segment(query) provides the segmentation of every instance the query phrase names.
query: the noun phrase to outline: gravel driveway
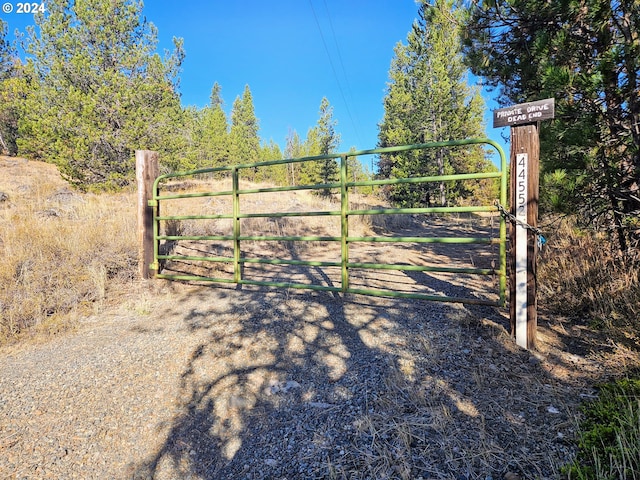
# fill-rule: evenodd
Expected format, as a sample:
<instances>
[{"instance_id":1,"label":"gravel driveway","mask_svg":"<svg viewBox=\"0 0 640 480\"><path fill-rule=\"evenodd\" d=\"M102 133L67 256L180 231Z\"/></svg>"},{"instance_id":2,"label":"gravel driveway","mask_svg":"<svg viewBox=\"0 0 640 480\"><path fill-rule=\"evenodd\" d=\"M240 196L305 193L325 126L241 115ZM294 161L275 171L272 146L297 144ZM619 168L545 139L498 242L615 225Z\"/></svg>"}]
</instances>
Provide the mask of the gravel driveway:
<instances>
[{"instance_id":1,"label":"gravel driveway","mask_svg":"<svg viewBox=\"0 0 640 480\"><path fill-rule=\"evenodd\" d=\"M584 358L564 351L558 337L544 337L542 350L535 355L519 350L503 330L508 321L494 308L280 290L189 286L139 287L113 314L83 320L78 330L44 344L26 345L0 353L0 478L300 479L552 478L573 453L570 445L577 403L590 393L584 380L598 373L598 366Z\"/></svg>"}]
</instances>

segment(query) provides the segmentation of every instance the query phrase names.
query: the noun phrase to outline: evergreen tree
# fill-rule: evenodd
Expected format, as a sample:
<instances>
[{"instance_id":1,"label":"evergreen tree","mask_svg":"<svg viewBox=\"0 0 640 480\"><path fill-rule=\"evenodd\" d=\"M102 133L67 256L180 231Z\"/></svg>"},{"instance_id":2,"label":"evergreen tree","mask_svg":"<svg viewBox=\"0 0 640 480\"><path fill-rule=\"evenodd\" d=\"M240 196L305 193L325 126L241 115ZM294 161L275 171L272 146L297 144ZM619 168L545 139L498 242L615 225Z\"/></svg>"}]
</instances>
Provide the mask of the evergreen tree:
<instances>
[{"instance_id":1,"label":"evergreen tree","mask_svg":"<svg viewBox=\"0 0 640 480\"><path fill-rule=\"evenodd\" d=\"M212 108L223 107L224 103L221 93L221 87L218 82L214 82L210 96L210 107Z\"/></svg>"},{"instance_id":2,"label":"evergreen tree","mask_svg":"<svg viewBox=\"0 0 640 480\"><path fill-rule=\"evenodd\" d=\"M454 0L436 0L432 5L423 0L419 10L419 20L415 22L407 38L407 44L398 43L389 73L390 80L384 101L385 115L379 127L379 147L400 145L443 141L482 136L483 103L478 89L469 87L466 79L467 70L462 61L460 36L463 11L455 6ZM463 149L443 149L415 151L391 156L382 156L378 162L379 173L383 178L398 177L427 176L469 172L484 156L482 149L475 147ZM400 205L411 206L439 204L444 205L468 194L462 184L447 185L443 184L400 185L391 189L391 199Z\"/></svg>"},{"instance_id":3,"label":"evergreen tree","mask_svg":"<svg viewBox=\"0 0 640 480\"><path fill-rule=\"evenodd\" d=\"M340 142L340 137L335 128L338 122L333 119L333 108L325 96L321 101L319 112L319 118L316 126L311 129L307 136L307 147L309 156L320 155L325 155L336 152ZM333 159L327 159L308 165L311 169L308 173L310 183L328 184L338 181L339 173L338 163Z\"/></svg>"},{"instance_id":4,"label":"evergreen tree","mask_svg":"<svg viewBox=\"0 0 640 480\"><path fill-rule=\"evenodd\" d=\"M179 131L177 132L182 144L181 151L182 156L181 167L187 170L191 170L199 168L206 168L208 159L205 151L203 147L204 130L203 125L203 111L194 106L190 106L183 109L182 114L182 120L179 126Z\"/></svg>"},{"instance_id":5,"label":"evergreen tree","mask_svg":"<svg viewBox=\"0 0 640 480\"><path fill-rule=\"evenodd\" d=\"M335 129L337 122L333 118L333 107L331 107L327 98L323 97L320 107L319 114L320 115L317 126L318 137L320 146L320 154L325 155L336 152L340 142L340 136ZM337 181L339 174L338 164L334 159L321 161L319 172L319 178L322 183L328 183Z\"/></svg>"},{"instance_id":6,"label":"evergreen tree","mask_svg":"<svg viewBox=\"0 0 640 480\"><path fill-rule=\"evenodd\" d=\"M233 105L231 115L230 141L231 161L232 164L245 164L258 162L260 154L259 122L255 115L251 91L248 85L246 84L242 97L237 97Z\"/></svg>"},{"instance_id":7,"label":"evergreen tree","mask_svg":"<svg viewBox=\"0 0 640 480\"><path fill-rule=\"evenodd\" d=\"M287 181L287 165L272 165L274 166L261 167L255 179L256 181L269 182L279 185L285 185ZM283 159L283 154L280 148L280 146L271 139L268 143L260 146L260 161L280 160Z\"/></svg>"},{"instance_id":8,"label":"evergreen tree","mask_svg":"<svg viewBox=\"0 0 640 480\"><path fill-rule=\"evenodd\" d=\"M308 161L300 164L300 168L299 183L303 185L309 185L322 183L319 172L320 168L318 161ZM307 135L302 145L303 157L321 156L321 149L318 128L315 126L308 129Z\"/></svg>"},{"instance_id":9,"label":"evergreen tree","mask_svg":"<svg viewBox=\"0 0 640 480\"><path fill-rule=\"evenodd\" d=\"M0 81L10 77L13 70L13 63L15 56L14 50L6 39L7 33L7 25L0 17Z\"/></svg>"},{"instance_id":10,"label":"evergreen tree","mask_svg":"<svg viewBox=\"0 0 640 480\"><path fill-rule=\"evenodd\" d=\"M365 167L358 158L359 157L351 156L347 158L347 172L348 176L347 181L368 181L372 180L372 176L366 165ZM354 192L367 193L373 193L373 187L358 187L354 188ZM355 152L355 148L351 147L350 152Z\"/></svg>"},{"instance_id":11,"label":"evergreen tree","mask_svg":"<svg viewBox=\"0 0 640 480\"><path fill-rule=\"evenodd\" d=\"M224 166L229 164L229 128L226 115L223 110L224 102L221 95L221 88L217 82L213 86L210 98L210 104L201 109L193 106L188 107L183 110L183 118L180 124L181 130L180 137L183 144L181 151L183 160L181 167L187 169L197 169Z\"/></svg>"},{"instance_id":12,"label":"evergreen tree","mask_svg":"<svg viewBox=\"0 0 640 480\"><path fill-rule=\"evenodd\" d=\"M163 59L155 52L158 31L142 16L142 2L138 0L90 0L71 2L67 0L49 0L46 14L36 15L37 30L29 27L26 48L31 57L27 69L33 81L26 103L25 114L21 119L19 146L22 153L56 163L67 178L78 186L116 187L128 183L134 176L133 151L138 148L159 150L164 160L172 160L175 149L180 147L173 130L182 119L178 93L178 72L183 59L182 40L174 39L175 51Z\"/></svg>"},{"instance_id":13,"label":"evergreen tree","mask_svg":"<svg viewBox=\"0 0 640 480\"><path fill-rule=\"evenodd\" d=\"M201 165L202 167L223 166L229 164L229 128L226 115L223 109L224 103L221 94L221 86L216 82L213 87L210 98L210 104L204 109L202 117L202 136L201 147L204 153L205 162Z\"/></svg>"},{"instance_id":14,"label":"evergreen tree","mask_svg":"<svg viewBox=\"0 0 640 480\"><path fill-rule=\"evenodd\" d=\"M18 121L20 108L24 95L26 91L26 87L22 73L22 67L17 58L15 50L11 44L6 40L6 23L0 19L0 106L0 153L6 153L14 156L17 152L17 145Z\"/></svg>"},{"instance_id":15,"label":"evergreen tree","mask_svg":"<svg viewBox=\"0 0 640 480\"><path fill-rule=\"evenodd\" d=\"M484 77L490 85L499 89L499 100L504 106L549 97L556 98L555 120L541 125L542 202L546 207L581 213L583 219L606 230L616 232L620 248L624 251L640 246L640 67L640 3L636 0L611 1L595 0L567 0L560 2L541 0L476 0L471 3L466 28L465 55L474 72Z\"/></svg>"},{"instance_id":16,"label":"evergreen tree","mask_svg":"<svg viewBox=\"0 0 640 480\"><path fill-rule=\"evenodd\" d=\"M288 159L301 158L306 156L302 142L298 134L295 130L290 130L287 136L285 149L284 153L284 157ZM302 167L300 163L292 163L287 166L287 184L291 186L300 184L300 175Z\"/></svg>"}]
</instances>

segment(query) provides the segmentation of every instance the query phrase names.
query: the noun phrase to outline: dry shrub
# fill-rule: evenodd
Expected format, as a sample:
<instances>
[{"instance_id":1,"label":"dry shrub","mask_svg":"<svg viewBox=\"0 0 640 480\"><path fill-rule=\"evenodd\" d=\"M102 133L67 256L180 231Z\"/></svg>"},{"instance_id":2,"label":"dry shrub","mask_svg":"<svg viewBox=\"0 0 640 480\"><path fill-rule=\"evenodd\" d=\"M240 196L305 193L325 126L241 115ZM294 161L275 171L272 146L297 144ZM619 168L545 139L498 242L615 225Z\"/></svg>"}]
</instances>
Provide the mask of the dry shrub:
<instances>
[{"instance_id":1,"label":"dry shrub","mask_svg":"<svg viewBox=\"0 0 640 480\"><path fill-rule=\"evenodd\" d=\"M104 299L113 283L128 282L136 274L137 261L135 195L82 195L60 187L58 183L41 183L36 189L17 187L10 192L11 204L0 209L0 342L19 337L35 329L59 330L69 327L71 314L82 313Z\"/></svg>"},{"instance_id":2,"label":"dry shrub","mask_svg":"<svg viewBox=\"0 0 640 480\"><path fill-rule=\"evenodd\" d=\"M538 276L541 304L547 306L550 310L567 316L583 318L601 326L612 327L612 326L637 328L640 315L640 258L622 258L618 256L612 243L605 237L589 231L579 229L572 220L566 219L547 230L549 234L548 243L544 248L540 259Z\"/></svg>"}]
</instances>

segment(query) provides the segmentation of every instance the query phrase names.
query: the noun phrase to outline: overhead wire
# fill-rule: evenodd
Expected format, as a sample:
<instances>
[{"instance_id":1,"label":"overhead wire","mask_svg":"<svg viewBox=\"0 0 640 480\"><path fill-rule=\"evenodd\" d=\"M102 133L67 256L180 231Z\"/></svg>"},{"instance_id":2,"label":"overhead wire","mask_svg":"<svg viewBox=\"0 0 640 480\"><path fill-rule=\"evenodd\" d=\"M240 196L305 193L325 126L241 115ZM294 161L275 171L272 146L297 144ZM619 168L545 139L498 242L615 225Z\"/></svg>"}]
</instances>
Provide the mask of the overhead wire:
<instances>
[{"instance_id":1,"label":"overhead wire","mask_svg":"<svg viewBox=\"0 0 640 480\"><path fill-rule=\"evenodd\" d=\"M339 61L346 85L349 100L353 103L354 98L351 89L349 80L341 52L341 51L335 30L333 24L326 0L323 0L327 17L331 30ZM359 142L362 142L361 139L358 127L359 122L355 121L353 117L351 117L351 113L347 107L356 135Z\"/></svg>"},{"instance_id":2,"label":"overhead wire","mask_svg":"<svg viewBox=\"0 0 640 480\"><path fill-rule=\"evenodd\" d=\"M348 115L359 142L361 142L361 140L358 128L353 116L343 89L329 49L318 17L314 8L312 0L309 0L310 7L316 23L326 53L335 79ZM338 44L337 37L335 33L327 5L325 0L323 0L334 41L345 80L347 83L347 87L350 91L348 79ZM353 99L352 94L350 99Z\"/></svg>"}]
</instances>

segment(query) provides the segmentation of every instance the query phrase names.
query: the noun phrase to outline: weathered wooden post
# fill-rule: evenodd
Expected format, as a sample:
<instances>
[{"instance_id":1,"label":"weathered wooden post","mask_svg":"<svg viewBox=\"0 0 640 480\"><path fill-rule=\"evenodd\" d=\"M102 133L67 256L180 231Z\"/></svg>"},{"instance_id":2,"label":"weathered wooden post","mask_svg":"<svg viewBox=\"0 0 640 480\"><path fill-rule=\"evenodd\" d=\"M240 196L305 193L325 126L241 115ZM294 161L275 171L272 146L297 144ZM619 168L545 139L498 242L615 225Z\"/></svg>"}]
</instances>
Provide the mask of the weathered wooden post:
<instances>
[{"instance_id":1,"label":"weathered wooden post","mask_svg":"<svg viewBox=\"0 0 640 480\"><path fill-rule=\"evenodd\" d=\"M529 349L536 348L537 336L537 268L538 234L537 225L539 197L539 121L554 118L554 98L512 106L494 111L493 127L511 126L510 177L510 252L509 273L510 295L510 314L511 332L519 346Z\"/></svg>"},{"instance_id":2,"label":"weathered wooden post","mask_svg":"<svg viewBox=\"0 0 640 480\"><path fill-rule=\"evenodd\" d=\"M156 207L149 206L149 200L153 200L153 185L155 180L159 174L158 159L158 153L153 151L143 150L138 150L135 152L136 162L136 174L138 194L137 216L138 234L138 253L139 273L142 279L153 278L158 271L152 272L151 269L154 259L154 238L153 231L154 211Z\"/></svg>"}]
</instances>

